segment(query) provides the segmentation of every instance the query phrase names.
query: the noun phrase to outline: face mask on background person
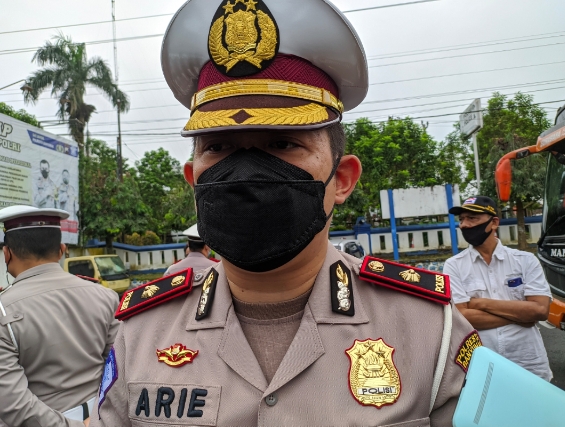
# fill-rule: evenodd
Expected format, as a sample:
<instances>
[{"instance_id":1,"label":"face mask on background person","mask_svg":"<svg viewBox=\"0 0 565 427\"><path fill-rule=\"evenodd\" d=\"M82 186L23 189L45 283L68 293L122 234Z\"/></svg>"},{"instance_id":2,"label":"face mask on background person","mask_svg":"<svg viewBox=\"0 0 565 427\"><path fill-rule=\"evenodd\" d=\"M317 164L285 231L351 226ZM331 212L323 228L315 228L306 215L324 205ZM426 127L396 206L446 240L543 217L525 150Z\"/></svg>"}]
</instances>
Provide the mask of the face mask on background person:
<instances>
[{"instance_id":1,"label":"face mask on background person","mask_svg":"<svg viewBox=\"0 0 565 427\"><path fill-rule=\"evenodd\" d=\"M49 171L44 169L41 170L41 175L46 179L49 175Z\"/></svg>"},{"instance_id":2,"label":"face mask on background person","mask_svg":"<svg viewBox=\"0 0 565 427\"><path fill-rule=\"evenodd\" d=\"M485 230L492 221L493 217L492 216L489 220L484 223L477 225L473 227L465 228L460 229L463 236L466 241L470 244L474 246L479 246L483 244L493 231L492 229L488 232Z\"/></svg>"},{"instance_id":3,"label":"face mask on background person","mask_svg":"<svg viewBox=\"0 0 565 427\"><path fill-rule=\"evenodd\" d=\"M201 174L195 187L195 195L198 211L198 230L205 243L231 263L247 271L260 272L273 270L287 263L302 251L325 226L332 213L325 214L324 205L325 189L335 174L339 159L335 163L327 182L316 181L310 173L261 150L254 147L249 149L239 149Z\"/></svg>"}]
</instances>

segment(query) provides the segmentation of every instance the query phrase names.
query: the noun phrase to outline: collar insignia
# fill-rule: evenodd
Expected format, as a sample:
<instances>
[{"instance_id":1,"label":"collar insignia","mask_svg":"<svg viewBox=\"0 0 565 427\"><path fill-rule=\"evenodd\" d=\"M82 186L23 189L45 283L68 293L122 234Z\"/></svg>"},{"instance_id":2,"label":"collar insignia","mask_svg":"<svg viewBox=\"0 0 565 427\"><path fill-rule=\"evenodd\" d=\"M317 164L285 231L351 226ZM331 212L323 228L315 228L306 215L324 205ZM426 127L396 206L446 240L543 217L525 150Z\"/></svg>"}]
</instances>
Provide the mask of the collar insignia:
<instances>
[{"instance_id":1,"label":"collar insignia","mask_svg":"<svg viewBox=\"0 0 565 427\"><path fill-rule=\"evenodd\" d=\"M195 318L197 321L207 317L210 311L212 304L218 279L218 274L216 270L212 268L209 272L207 276L204 280L202 287L201 295L198 303L196 316Z\"/></svg>"},{"instance_id":2,"label":"collar insignia","mask_svg":"<svg viewBox=\"0 0 565 427\"><path fill-rule=\"evenodd\" d=\"M198 354L198 351L194 351L189 349L185 346L179 343L178 343L170 347L162 350L157 349L156 352L159 361L164 363L169 366L174 367L180 367L188 363L191 363Z\"/></svg>"},{"instance_id":3,"label":"collar insignia","mask_svg":"<svg viewBox=\"0 0 565 427\"><path fill-rule=\"evenodd\" d=\"M210 58L220 72L231 77L242 77L254 74L268 67L278 52L280 36L276 22L263 0L228 0L220 5L213 19L209 34L208 45Z\"/></svg>"},{"instance_id":4,"label":"collar insignia","mask_svg":"<svg viewBox=\"0 0 565 427\"><path fill-rule=\"evenodd\" d=\"M354 345L346 351L350 359L349 384L352 395L362 405L381 407L395 403L398 399L401 392L401 381L393 360L394 348L387 345L381 337L377 341L369 339L363 341L355 340Z\"/></svg>"},{"instance_id":5,"label":"collar insignia","mask_svg":"<svg viewBox=\"0 0 565 427\"><path fill-rule=\"evenodd\" d=\"M331 293L332 311L336 313L351 316L355 315L351 273L350 271L343 262L339 261L330 266Z\"/></svg>"},{"instance_id":6,"label":"collar insignia","mask_svg":"<svg viewBox=\"0 0 565 427\"><path fill-rule=\"evenodd\" d=\"M361 267L359 275L364 280L382 286L390 288L444 304L449 304L451 297L449 279L447 275L442 274L397 263L368 256L366 256Z\"/></svg>"},{"instance_id":7,"label":"collar insignia","mask_svg":"<svg viewBox=\"0 0 565 427\"><path fill-rule=\"evenodd\" d=\"M127 291L123 295L117 310L115 317L120 320L124 320L140 312L176 297L182 295L189 293L192 289L192 269L187 269L180 274L164 277Z\"/></svg>"}]
</instances>

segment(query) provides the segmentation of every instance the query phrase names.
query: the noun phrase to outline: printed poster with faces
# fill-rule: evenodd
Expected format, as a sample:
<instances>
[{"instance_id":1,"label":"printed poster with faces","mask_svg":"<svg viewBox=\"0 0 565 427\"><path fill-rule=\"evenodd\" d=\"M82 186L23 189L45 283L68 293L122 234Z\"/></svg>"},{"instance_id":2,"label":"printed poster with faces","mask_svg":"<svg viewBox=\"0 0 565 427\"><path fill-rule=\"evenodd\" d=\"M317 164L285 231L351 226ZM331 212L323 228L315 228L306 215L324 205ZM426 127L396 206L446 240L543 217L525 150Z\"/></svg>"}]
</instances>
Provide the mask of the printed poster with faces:
<instances>
[{"instance_id":1,"label":"printed poster with faces","mask_svg":"<svg viewBox=\"0 0 565 427\"><path fill-rule=\"evenodd\" d=\"M34 206L40 208L57 208L69 212L69 219L62 221L63 243L78 244L79 176L79 150L76 142L50 133L0 113L0 208L18 204Z\"/></svg>"}]
</instances>

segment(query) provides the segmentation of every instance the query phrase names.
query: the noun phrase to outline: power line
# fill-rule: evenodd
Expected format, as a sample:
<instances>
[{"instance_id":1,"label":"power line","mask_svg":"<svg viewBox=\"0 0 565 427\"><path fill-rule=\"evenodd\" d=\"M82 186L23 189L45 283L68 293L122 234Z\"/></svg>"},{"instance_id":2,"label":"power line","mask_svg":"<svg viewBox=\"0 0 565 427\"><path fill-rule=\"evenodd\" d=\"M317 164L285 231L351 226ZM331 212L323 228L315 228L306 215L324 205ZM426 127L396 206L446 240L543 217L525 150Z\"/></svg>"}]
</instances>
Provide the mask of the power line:
<instances>
[{"instance_id":1,"label":"power line","mask_svg":"<svg viewBox=\"0 0 565 427\"><path fill-rule=\"evenodd\" d=\"M103 21L100 21L54 26L6 31L0 32L0 35L27 32L40 31L54 29L77 27L95 25L106 24L114 22L113 20L107 20ZM439 0L421 0L409 2L393 4L353 10L344 11L341 13L351 13L360 11L377 9L388 8L435 1L441 1ZM169 17L174 15L174 13L165 13L167 14L162 14L116 19L115 22L119 22L162 17Z\"/></svg>"},{"instance_id":2,"label":"power line","mask_svg":"<svg viewBox=\"0 0 565 427\"><path fill-rule=\"evenodd\" d=\"M371 10L389 8L394 7L411 5L415 4L431 2L439 1L441 0L420 0L416 1L402 3L399 3L386 5L371 7L357 9L345 11L342 11L342 13L351 13L355 12Z\"/></svg>"},{"instance_id":3,"label":"power line","mask_svg":"<svg viewBox=\"0 0 565 427\"><path fill-rule=\"evenodd\" d=\"M436 58L430 58L403 62L386 64L374 65L369 66L368 68L376 68L390 66L407 64L423 62L439 60L446 59L459 58L473 56L513 51L531 49L535 49L543 47L562 45L565 44L565 42L560 42L558 43L554 43L542 45L530 46L516 48L510 49L506 49L494 51L471 53L460 55L447 56Z\"/></svg>"},{"instance_id":4,"label":"power line","mask_svg":"<svg viewBox=\"0 0 565 427\"><path fill-rule=\"evenodd\" d=\"M7 50L0 50L0 55L8 55L12 54L32 52L36 51L41 47L32 47L28 48L24 48ZM148 35L128 37L116 39L117 42L129 41L150 38L161 37L165 34L154 34L152 35ZM93 45L100 44L113 43L114 39L110 39L106 40L101 40L79 43L76 44Z\"/></svg>"},{"instance_id":5,"label":"power line","mask_svg":"<svg viewBox=\"0 0 565 427\"><path fill-rule=\"evenodd\" d=\"M539 82L525 83L503 86L496 86L488 88L473 89L458 91L441 93L421 95L408 97L380 100L363 102L363 104L371 104L378 103L393 102L416 99L421 99L438 97L454 95L477 92L486 91L495 91L499 90L516 88L532 86L540 86L549 84L560 83L565 81L565 79L557 79L555 80L543 81Z\"/></svg>"},{"instance_id":6,"label":"power line","mask_svg":"<svg viewBox=\"0 0 565 427\"><path fill-rule=\"evenodd\" d=\"M471 43L433 48L408 51L379 55L375 55L368 58L370 60L390 59L400 57L428 54L457 50L472 49L496 45L505 44L520 43L551 38L556 38L565 36L564 32L554 32L552 33L546 33L528 36L523 36L515 38L504 39L500 39L488 41Z\"/></svg>"},{"instance_id":7,"label":"power line","mask_svg":"<svg viewBox=\"0 0 565 427\"><path fill-rule=\"evenodd\" d=\"M477 74L489 72L505 71L510 70L543 66L559 64L565 63L565 61L559 61L555 62L538 64L527 65L495 69L474 71L433 76L423 77L393 81L370 83L369 86L378 85L389 84L430 79L439 78L459 76L464 75Z\"/></svg>"},{"instance_id":8,"label":"power line","mask_svg":"<svg viewBox=\"0 0 565 427\"><path fill-rule=\"evenodd\" d=\"M53 29L66 28L84 26L112 23L112 20L108 20L104 21L90 22L84 23L63 25L48 27L36 28L24 29L8 31L0 32L0 35L7 34L27 32L38 31ZM153 18L159 17L170 16L174 15L174 13L170 13L168 14L164 14L144 16L127 18L117 19L114 21L118 22L135 20Z\"/></svg>"}]
</instances>

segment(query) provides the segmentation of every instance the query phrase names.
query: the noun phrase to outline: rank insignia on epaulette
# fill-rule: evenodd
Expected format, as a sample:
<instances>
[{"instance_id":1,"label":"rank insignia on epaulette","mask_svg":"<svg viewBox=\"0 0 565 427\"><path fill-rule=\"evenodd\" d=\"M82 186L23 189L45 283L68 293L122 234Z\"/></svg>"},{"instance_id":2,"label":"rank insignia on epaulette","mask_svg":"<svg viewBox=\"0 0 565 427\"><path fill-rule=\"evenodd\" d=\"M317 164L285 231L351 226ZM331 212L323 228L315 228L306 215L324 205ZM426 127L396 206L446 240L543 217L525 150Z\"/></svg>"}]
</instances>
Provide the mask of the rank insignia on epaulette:
<instances>
[{"instance_id":1,"label":"rank insignia on epaulette","mask_svg":"<svg viewBox=\"0 0 565 427\"><path fill-rule=\"evenodd\" d=\"M339 261L330 266L331 293L332 311L336 313L351 316L355 314L353 294L351 272L343 262Z\"/></svg>"},{"instance_id":2,"label":"rank insignia on epaulette","mask_svg":"<svg viewBox=\"0 0 565 427\"><path fill-rule=\"evenodd\" d=\"M216 286L218 279L218 272L214 269L212 267L203 282L201 294L197 307L197 311L195 319L198 321L208 316L212 305L215 292Z\"/></svg>"},{"instance_id":3,"label":"rank insignia on epaulette","mask_svg":"<svg viewBox=\"0 0 565 427\"><path fill-rule=\"evenodd\" d=\"M120 320L124 320L138 313L148 309L161 303L188 293L192 290L192 270L190 268L181 272L155 280L137 287L124 293L118 307L115 317Z\"/></svg>"},{"instance_id":4,"label":"rank insignia on epaulette","mask_svg":"<svg viewBox=\"0 0 565 427\"><path fill-rule=\"evenodd\" d=\"M447 305L451 300L449 276L439 273L367 256L364 261L360 270L360 277L364 280L376 284L394 289Z\"/></svg>"}]
</instances>

